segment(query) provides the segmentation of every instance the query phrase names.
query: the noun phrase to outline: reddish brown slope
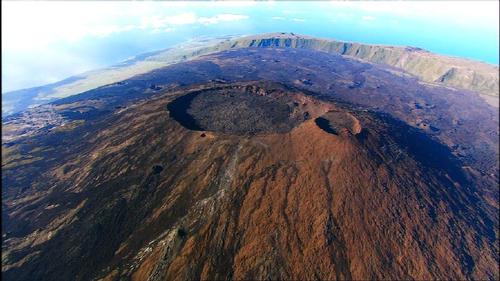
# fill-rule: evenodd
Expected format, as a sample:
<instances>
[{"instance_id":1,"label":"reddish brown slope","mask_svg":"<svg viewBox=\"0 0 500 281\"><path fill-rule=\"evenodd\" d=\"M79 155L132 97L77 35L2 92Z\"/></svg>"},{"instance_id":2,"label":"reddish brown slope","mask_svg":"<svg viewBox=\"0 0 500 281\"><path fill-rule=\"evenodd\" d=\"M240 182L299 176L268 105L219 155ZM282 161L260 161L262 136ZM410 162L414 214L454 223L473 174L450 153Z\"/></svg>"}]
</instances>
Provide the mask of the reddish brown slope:
<instances>
[{"instance_id":1,"label":"reddish brown slope","mask_svg":"<svg viewBox=\"0 0 500 281\"><path fill-rule=\"evenodd\" d=\"M166 279L182 280L188 278L214 279L231 277L237 280L262 279L373 279L466 279L468 275L480 278L496 276L494 254L485 246L489 241L482 241L476 246L469 226L459 221L453 226L456 219L445 200L435 211L429 189L442 188L439 179L432 178L435 183L424 183L422 179L428 179L413 161L406 159L398 163L403 169L375 162L366 154L354 138L340 138L324 133L311 121L286 136L271 136L258 141L270 145L268 149L251 146L239 151L244 161L236 169L233 187L223 202L221 214L217 214L181 246L168 267L162 269ZM225 258L226 262L217 263L217 257ZM469 266L477 268L475 272L467 272ZM464 233L464 237L456 238L454 233ZM478 263L468 266L469 259ZM437 213L435 219L429 212ZM240 210L233 210L240 204Z\"/></svg>"},{"instance_id":2,"label":"reddish brown slope","mask_svg":"<svg viewBox=\"0 0 500 281\"><path fill-rule=\"evenodd\" d=\"M483 183L469 177L456 162L449 150L423 133L387 116L353 109L303 95L298 90L274 85L257 84L268 92L277 92L269 96L281 102L297 104L293 112L309 112L308 118L289 131L277 133L271 130L249 135L188 130L171 117L166 109L175 98L185 95L187 91L160 94L146 101L139 102L86 126L48 136L46 142L59 150L44 154L46 158L63 157L44 169L18 199L12 190L4 202L7 209L9 235L5 241L4 277L10 280L49 280L58 279L91 280L97 278L108 280L204 280L321 279L325 280L346 279L498 279L498 221L495 217L496 207L487 205L476 191ZM315 120L318 116L330 121L329 128L320 128ZM278 98L284 90L292 100ZM210 83L199 87L215 87Z\"/></svg>"},{"instance_id":3,"label":"reddish brown slope","mask_svg":"<svg viewBox=\"0 0 500 281\"><path fill-rule=\"evenodd\" d=\"M331 104L318 103L316 115L288 133L241 137L210 133L204 138L177 125L171 124L178 134L183 135L185 147L182 158L191 158L190 164L184 167L185 176L178 176L176 183L162 203L144 223L156 225L163 214L168 213L182 205L186 214L153 243L142 258L137 269L132 270L134 280L234 279L238 280L259 279L356 279L492 279L497 275L493 237L485 235L491 227L481 220L484 216L480 206L473 206L474 196L468 191L467 182L457 170L455 176L432 165L425 167L403 148L398 156L403 141L391 135L402 125L361 112L354 113L364 129L357 135L347 133L332 135L319 128L313 118L337 107ZM138 231L125 244L133 243L134 239L144 236L144 232ZM421 151L424 157L433 157L427 154L432 148L426 148ZM180 203L189 197L189 203ZM424 145L438 145L430 142Z\"/></svg>"}]
</instances>

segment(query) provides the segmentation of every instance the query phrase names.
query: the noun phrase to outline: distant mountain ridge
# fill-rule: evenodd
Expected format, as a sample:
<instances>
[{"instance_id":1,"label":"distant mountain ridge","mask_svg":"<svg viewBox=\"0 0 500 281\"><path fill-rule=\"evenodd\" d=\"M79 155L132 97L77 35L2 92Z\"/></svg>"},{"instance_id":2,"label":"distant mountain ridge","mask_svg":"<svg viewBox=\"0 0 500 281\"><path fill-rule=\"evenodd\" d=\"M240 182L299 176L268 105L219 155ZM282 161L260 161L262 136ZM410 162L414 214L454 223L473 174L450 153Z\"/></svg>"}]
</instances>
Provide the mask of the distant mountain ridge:
<instances>
[{"instance_id":1,"label":"distant mountain ridge","mask_svg":"<svg viewBox=\"0 0 500 281\"><path fill-rule=\"evenodd\" d=\"M2 94L2 116L22 111L35 105L46 103L130 78L136 75L145 73L164 66L196 58L200 56L230 49L254 47L269 48L291 48L310 49L330 53L334 53L357 58L369 62L393 66L418 77L424 82L449 86L474 91L490 101L493 96L493 104L498 103L499 89L499 67L494 65L481 62L435 54L419 48L399 46L373 45L324 39L290 33L269 33L252 36L211 40L205 40L200 44L188 44L174 48L143 54L117 65L103 69L92 71L63 80L59 82L43 86L9 92Z\"/></svg>"}]
</instances>

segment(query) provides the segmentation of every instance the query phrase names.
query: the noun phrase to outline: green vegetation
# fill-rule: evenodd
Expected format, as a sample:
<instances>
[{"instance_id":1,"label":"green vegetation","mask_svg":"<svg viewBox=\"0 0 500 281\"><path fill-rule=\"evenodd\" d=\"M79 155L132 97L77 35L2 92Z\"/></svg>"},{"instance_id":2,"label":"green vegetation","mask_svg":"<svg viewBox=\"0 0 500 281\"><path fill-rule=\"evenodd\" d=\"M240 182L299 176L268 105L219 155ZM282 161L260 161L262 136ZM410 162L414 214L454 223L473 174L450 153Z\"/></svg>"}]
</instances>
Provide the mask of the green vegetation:
<instances>
[{"instance_id":1,"label":"green vegetation","mask_svg":"<svg viewBox=\"0 0 500 281\"><path fill-rule=\"evenodd\" d=\"M24 165L32 163L43 159L43 157L30 157L32 158L28 158L19 160L12 161L7 164L3 165L3 162L2 165L2 169L10 169L18 167Z\"/></svg>"},{"instance_id":2,"label":"green vegetation","mask_svg":"<svg viewBox=\"0 0 500 281\"><path fill-rule=\"evenodd\" d=\"M8 147L4 145L2 145L2 166L3 166L9 163L20 159L24 157L19 153L19 149L18 146L14 146Z\"/></svg>"},{"instance_id":3,"label":"green vegetation","mask_svg":"<svg viewBox=\"0 0 500 281\"><path fill-rule=\"evenodd\" d=\"M30 155L33 153L40 152L48 149L44 148L38 147L34 149L28 154L24 154L20 151L19 146L14 146L8 147L2 144L2 169L10 169L38 161L43 159L43 157Z\"/></svg>"}]
</instances>

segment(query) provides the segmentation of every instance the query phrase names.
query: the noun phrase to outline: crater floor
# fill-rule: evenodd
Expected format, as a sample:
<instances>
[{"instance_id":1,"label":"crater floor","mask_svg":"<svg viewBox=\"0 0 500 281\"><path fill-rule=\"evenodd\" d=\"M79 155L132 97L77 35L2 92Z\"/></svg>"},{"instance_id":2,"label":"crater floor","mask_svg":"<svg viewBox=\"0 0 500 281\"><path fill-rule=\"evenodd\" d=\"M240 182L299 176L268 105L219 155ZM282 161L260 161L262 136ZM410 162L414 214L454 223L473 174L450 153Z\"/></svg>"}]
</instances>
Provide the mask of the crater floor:
<instances>
[{"instance_id":1,"label":"crater floor","mask_svg":"<svg viewBox=\"0 0 500 281\"><path fill-rule=\"evenodd\" d=\"M297 90L277 83L267 82L249 82L223 85L218 85L189 93L174 100L167 106L171 117L190 130L209 131L237 135L252 135L264 133L286 133L304 121L311 118L311 113L321 109L313 104L308 103L304 94Z\"/></svg>"}]
</instances>

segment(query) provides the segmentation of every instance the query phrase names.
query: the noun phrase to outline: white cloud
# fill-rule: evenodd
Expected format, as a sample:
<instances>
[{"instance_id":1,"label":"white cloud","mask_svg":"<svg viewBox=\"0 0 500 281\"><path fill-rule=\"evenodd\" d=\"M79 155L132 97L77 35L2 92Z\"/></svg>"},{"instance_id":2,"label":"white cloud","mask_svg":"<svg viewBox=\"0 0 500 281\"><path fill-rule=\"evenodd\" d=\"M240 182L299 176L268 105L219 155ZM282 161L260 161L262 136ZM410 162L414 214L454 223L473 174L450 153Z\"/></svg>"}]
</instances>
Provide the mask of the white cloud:
<instances>
[{"instance_id":1,"label":"white cloud","mask_svg":"<svg viewBox=\"0 0 500 281\"><path fill-rule=\"evenodd\" d=\"M109 35L113 33L124 32L132 30L136 28L136 26L134 25L119 26L115 25L110 25L108 26L103 26L98 29L88 31L88 34L94 36L100 37L104 37Z\"/></svg>"},{"instance_id":2,"label":"white cloud","mask_svg":"<svg viewBox=\"0 0 500 281\"><path fill-rule=\"evenodd\" d=\"M170 1L161 3L164 8L205 8L244 8L253 7L257 5L267 4L268 5L272 4L272 1L265 2L261 3L257 3L256 1Z\"/></svg>"},{"instance_id":3,"label":"white cloud","mask_svg":"<svg viewBox=\"0 0 500 281\"><path fill-rule=\"evenodd\" d=\"M175 9L175 14L166 15L165 6L182 7L197 7L192 3L153 3L143 4L134 2L24 2L2 1L2 50L23 50L47 48L52 44L57 44L58 41L77 42L88 36L99 37L104 37L114 33L125 32L140 28L154 30L158 29L163 30L179 25L200 24L207 25L248 19L248 15L225 13L201 17L192 12ZM242 7L250 5L233 2L228 6Z\"/></svg>"},{"instance_id":4,"label":"white cloud","mask_svg":"<svg viewBox=\"0 0 500 281\"><path fill-rule=\"evenodd\" d=\"M185 13L176 15L160 17L159 16L145 17L142 20L141 28L145 29L149 28L158 29L174 25L202 24L205 25L213 24L217 24L221 22L236 21L248 19L249 17L245 15L231 14L220 14L210 17L199 17L194 13Z\"/></svg>"},{"instance_id":5,"label":"white cloud","mask_svg":"<svg viewBox=\"0 0 500 281\"><path fill-rule=\"evenodd\" d=\"M157 33L166 32L164 33L172 32L176 29L172 28L168 27L170 28L163 28L165 29L157 28L153 29L152 28L151 33Z\"/></svg>"},{"instance_id":6,"label":"white cloud","mask_svg":"<svg viewBox=\"0 0 500 281\"><path fill-rule=\"evenodd\" d=\"M197 22L197 18L195 14L193 13L185 13L176 15L170 16L168 16L164 17L163 21L165 24L176 25L180 25L193 24Z\"/></svg>"},{"instance_id":7,"label":"white cloud","mask_svg":"<svg viewBox=\"0 0 500 281\"><path fill-rule=\"evenodd\" d=\"M58 81L73 74L82 73L89 70L94 69L100 66L98 62L89 57L76 56L69 50L55 46L55 48L45 49L42 56L38 53L29 51L14 55L2 54L2 80L3 90L7 91L41 85Z\"/></svg>"},{"instance_id":8,"label":"white cloud","mask_svg":"<svg viewBox=\"0 0 500 281\"><path fill-rule=\"evenodd\" d=\"M207 25L208 24L216 24L220 22L235 21L244 20L249 18L249 17L245 15L229 14L222 14L211 17L201 17L197 20L199 23Z\"/></svg>"},{"instance_id":9,"label":"white cloud","mask_svg":"<svg viewBox=\"0 0 500 281\"><path fill-rule=\"evenodd\" d=\"M178 26L197 25L209 25L246 20L248 16L244 14L247 7L254 6L256 3L240 2L218 3L204 2L133 2L111 1L107 2L87 1L62 2L58 1L2 1L1 33L2 41L2 57L7 59L2 64L2 83L4 91L44 84L78 73L102 66L103 58L93 58L100 53L94 49L82 54L81 47L95 39L102 43L103 37L109 37L115 34L142 30L154 33L167 33L176 30ZM215 11L210 7L217 7Z\"/></svg>"},{"instance_id":10,"label":"white cloud","mask_svg":"<svg viewBox=\"0 0 500 281\"><path fill-rule=\"evenodd\" d=\"M283 17L275 16L271 18L274 20L284 20L287 18Z\"/></svg>"},{"instance_id":11,"label":"white cloud","mask_svg":"<svg viewBox=\"0 0 500 281\"><path fill-rule=\"evenodd\" d=\"M118 20L138 18L137 15L145 13L153 13L155 10L148 6L135 3L101 2L97 3L85 2L24 2L2 1L2 38L4 43L1 49L36 49L43 48L59 40L72 41L77 41L87 36L106 36L112 33L128 31L135 27L129 23L122 25Z\"/></svg>"},{"instance_id":12,"label":"white cloud","mask_svg":"<svg viewBox=\"0 0 500 281\"><path fill-rule=\"evenodd\" d=\"M367 21L372 21L376 20L376 17L370 16L362 16L362 20Z\"/></svg>"},{"instance_id":13,"label":"white cloud","mask_svg":"<svg viewBox=\"0 0 500 281\"><path fill-rule=\"evenodd\" d=\"M307 20L300 18L293 18L292 21L299 22L304 22Z\"/></svg>"},{"instance_id":14,"label":"white cloud","mask_svg":"<svg viewBox=\"0 0 500 281\"><path fill-rule=\"evenodd\" d=\"M197 16L193 13L183 13L181 14L161 17L156 15L152 16L146 16L142 18L142 23L140 26L141 29L146 29L150 28L155 29L159 29L171 25L180 25L193 24L197 22Z\"/></svg>"}]
</instances>

